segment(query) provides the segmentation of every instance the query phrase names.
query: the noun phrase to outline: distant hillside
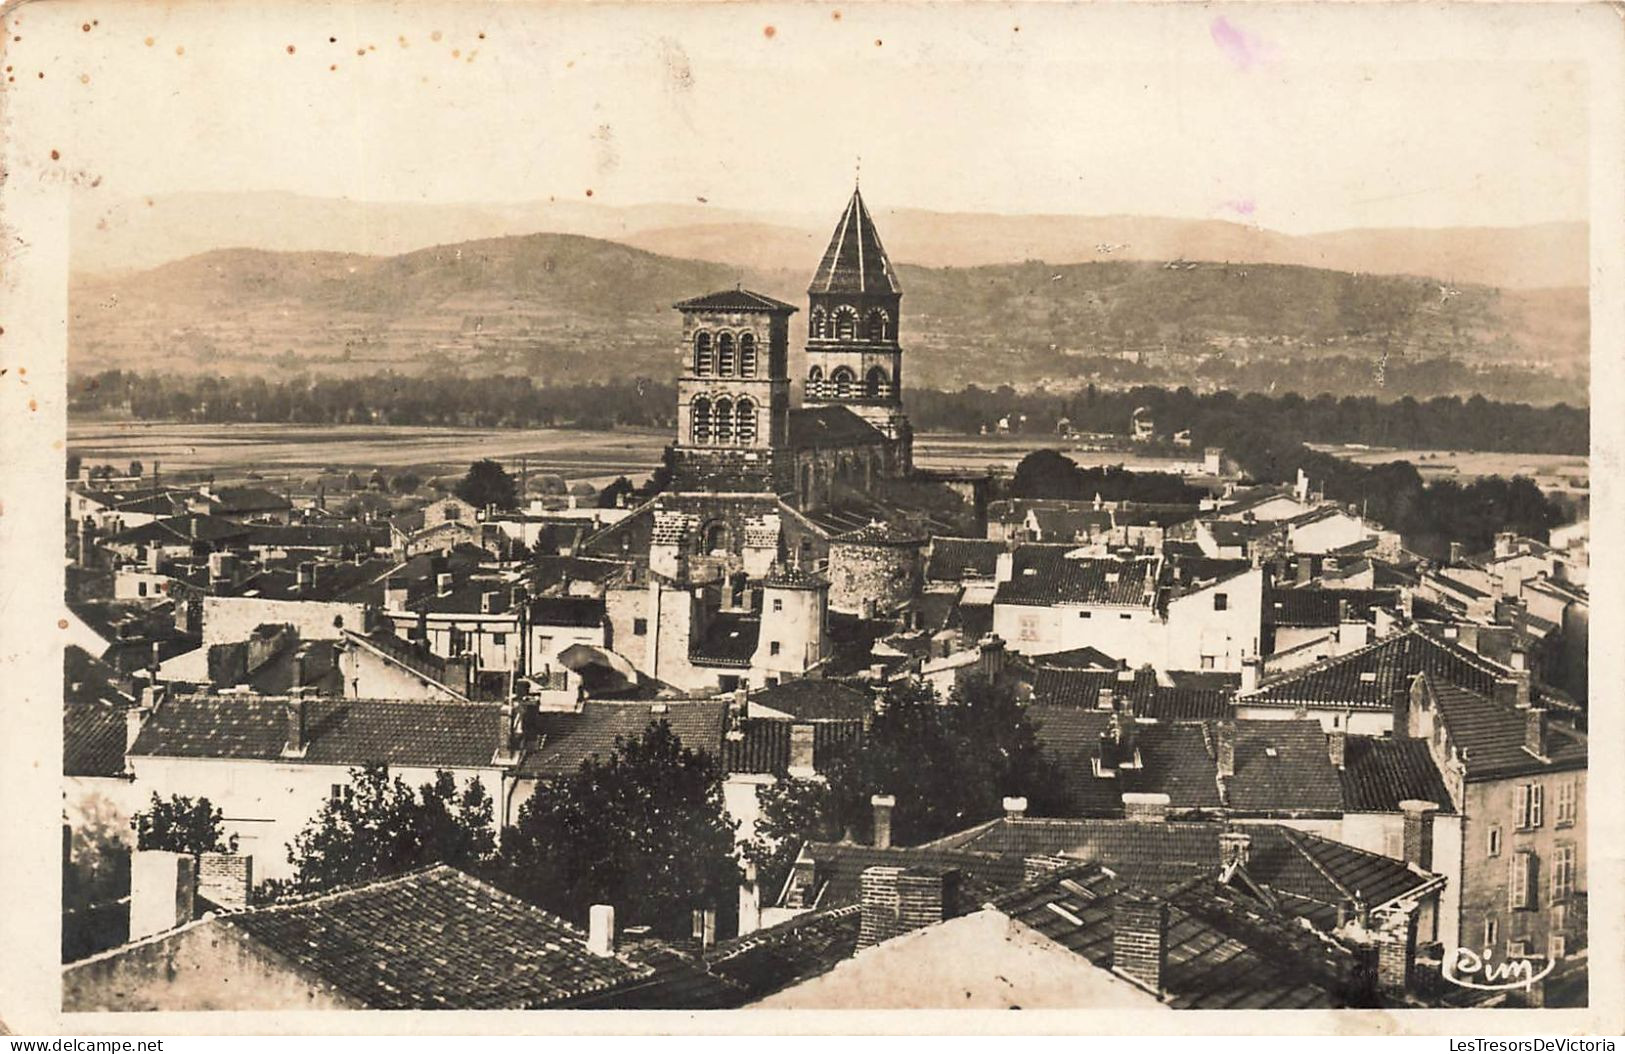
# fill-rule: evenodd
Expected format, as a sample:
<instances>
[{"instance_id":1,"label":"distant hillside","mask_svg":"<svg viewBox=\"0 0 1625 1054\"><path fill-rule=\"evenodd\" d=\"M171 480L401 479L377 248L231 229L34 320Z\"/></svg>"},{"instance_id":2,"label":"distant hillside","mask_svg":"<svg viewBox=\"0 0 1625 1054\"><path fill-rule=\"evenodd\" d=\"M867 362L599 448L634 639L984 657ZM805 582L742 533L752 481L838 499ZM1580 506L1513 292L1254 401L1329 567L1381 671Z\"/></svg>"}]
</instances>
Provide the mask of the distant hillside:
<instances>
[{"instance_id":1,"label":"distant hillside","mask_svg":"<svg viewBox=\"0 0 1625 1054\"><path fill-rule=\"evenodd\" d=\"M674 300L739 282L792 303L803 304L807 272L732 266L663 256L612 242L569 235L542 234L457 243L393 256L220 250L122 277L76 279L71 288L71 365L77 373L112 367L236 371L311 369L334 372L463 370L530 375L541 383L669 375L676 369ZM1213 364L1297 364L1313 373L1315 361L1330 355L1415 361L1449 356L1475 367L1512 367L1568 376L1580 403L1585 399L1587 307L1583 289L1525 290L1506 294L1483 286L1285 266L1116 262L1061 265L1034 263L963 268L898 267L905 293L903 331L913 385L1067 382L1099 369L1102 357L1139 360L1133 379L1184 383ZM791 330L797 350L804 335L799 314Z\"/></svg>"},{"instance_id":2,"label":"distant hillside","mask_svg":"<svg viewBox=\"0 0 1625 1054\"><path fill-rule=\"evenodd\" d=\"M617 240L658 254L753 269L811 273L830 234L837 208L807 213L752 213L702 202L617 206L582 200L484 204L373 203L266 192L176 194L106 203L92 191L78 191L72 203L72 269L79 274L98 274L143 269L224 247L395 255L439 244L547 232ZM1445 281L1525 290L1588 284L1588 233L1584 223L1557 223L1515 228L1345 231L1296 236L1227 221L1118 216L947 213L878 207L874 213L894 262L931 267L965 267L1039 260L1060 264L1122 260L1291 264L1363 273L1429 276Z\"/></svg>"}]
</instances>

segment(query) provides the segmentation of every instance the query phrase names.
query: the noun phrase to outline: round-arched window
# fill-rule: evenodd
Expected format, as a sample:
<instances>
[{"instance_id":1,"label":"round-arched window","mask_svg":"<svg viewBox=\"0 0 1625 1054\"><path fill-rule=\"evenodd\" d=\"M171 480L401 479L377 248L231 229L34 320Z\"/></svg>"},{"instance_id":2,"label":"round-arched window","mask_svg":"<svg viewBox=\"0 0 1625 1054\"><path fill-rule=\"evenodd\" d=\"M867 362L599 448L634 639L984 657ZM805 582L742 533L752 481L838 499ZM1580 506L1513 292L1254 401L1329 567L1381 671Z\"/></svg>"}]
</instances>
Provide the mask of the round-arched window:
<instances>
[{"instance_id":1,"label":"round-arched window","mask_svg":"<svg viewBox=\"0 0 1625 1054\"><path fill-rule=\"evenodd\" d=\"M757 366L757 345L755 335L748 332L740 335L739 340L739 372L742 377L755 377Z\"/></svg>"},{"instance_id":2,"label":"round-arched window","mask_svg":"<svg viewBox=\"0 0 1625 1054\"><path fill-rule=\"evenodd\" d=\"M710 443L712 431L711 406L710 400L704 396L699 396L692 401L691 408L691 441L697 445Z\"/></svg>"},{"instance_id":3,"label":"round-arched window","mask_svg":"<svg viewBox=\"0 0 1625 1054\"><path fill-rule=\"evenodd\" d=\"M850 368L842 366L835 369L831 375L831 379L836 397L841 398L851 397L856 375Z\"/></svg>"},{"instance_id":4,"label":"round-arched window","mask_svg":"<svg viewBox=\"0 0 1625 1054\"><path fill-rule=\"evenodd\" d=\"M889 319L885 311L879 308L872 308L865 317L864 334L866 340L875 342L887 340L890 336L890 330Z\"/></svg>"},{"instance_id":5,"label":"round-arched window","mask_svg":"<svg viewBox=\"0 0 1625 1054\"><path fill-rule=\"evenodd\" d=\"M713 353L712 336L710 332L702 330L694 335L694 373L705 376L713 371Z\"/></svg>"},{"instance_id":6,"label":"round-arched window","mask_svg":"<svg viewBox=\"0 0 1625 1054\"><path fill-rule=\"evenodd\" d=\"M726 377L733 377L735 370L735 342L732 334L724 332L718 335L717 342L717 371L719 375Z\"/></svg>"}]
</instances>

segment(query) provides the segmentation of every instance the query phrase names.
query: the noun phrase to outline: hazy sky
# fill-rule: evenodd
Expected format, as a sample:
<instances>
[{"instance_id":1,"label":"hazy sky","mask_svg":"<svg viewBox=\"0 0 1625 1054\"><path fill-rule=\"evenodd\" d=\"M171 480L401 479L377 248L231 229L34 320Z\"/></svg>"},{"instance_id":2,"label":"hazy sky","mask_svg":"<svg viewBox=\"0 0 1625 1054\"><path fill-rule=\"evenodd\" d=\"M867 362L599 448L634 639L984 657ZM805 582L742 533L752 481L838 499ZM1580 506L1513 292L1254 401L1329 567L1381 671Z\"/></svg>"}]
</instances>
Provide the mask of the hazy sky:
<instances>
[{"instance_id":1,"label":"hazy sky","mask_svg":"<svg viewBox=\"0 0 1625 1054\"><path fill-rule=\"evenodd\" d=\"M706 201L720 208L828 213L849 187L859 154L866 197L878 208L1222 217L1295 232L1357 226L1518 224L1587 216L1587 79L1556 7L1539 23L1517 8L1348 10L1237 6L912 5L393 5L30 4L14 15L7 55L17 91L63 91L71 120L65 148L109 200L159 192L255 189L374 200L513 202L551 197L618 204Z\"/></svg>"}]
</instances>

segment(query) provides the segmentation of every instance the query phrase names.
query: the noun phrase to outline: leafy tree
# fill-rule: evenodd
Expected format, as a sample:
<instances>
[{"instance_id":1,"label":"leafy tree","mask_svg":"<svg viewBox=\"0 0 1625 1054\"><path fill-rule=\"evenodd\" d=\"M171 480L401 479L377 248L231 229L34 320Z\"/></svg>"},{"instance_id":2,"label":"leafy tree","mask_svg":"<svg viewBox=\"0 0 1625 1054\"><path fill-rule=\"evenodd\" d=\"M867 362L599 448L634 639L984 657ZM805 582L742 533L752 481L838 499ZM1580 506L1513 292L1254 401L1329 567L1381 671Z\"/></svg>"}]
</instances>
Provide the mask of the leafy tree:
<instances>
[{"instance_id":1,"label":"leafy tree","mask_svg":"<svg viewBox=\"0 0 1625 1054\"><path fill-rule=\"evenodd\" d=\"M193 798L174 794L166 803L154 792L148 809L133 816L130 823L137 833L137 850L157 850L197 855L210 852L235 852L237 840L234 834L227 840L223 828L223 813L205 797Z\"/></svg>"},{"instance_id":2,"label":"leafy tree","mask_svg":"<svg viewBox=\"0 0 1625 1054\"><path fill-rule=\"evenodd\" d=\"M410 471L405 471L395 475L390 482L390 489L399 494L408 494L415 493L422 485L422 479L417 473Z\"/></svg>"},{"instance_id":3,"label":"leafy tree","mask_svg":"<svg viewBox=\"0 0 1625 1054\"><path fill-rule=\"evenodd\" d=\"M808 841L830 841L842 837L841 812L830 784L824 780L786 778L758 790L759 815L754 838L743 847L744 857L756 866L759 887L769 897L782 887L803 844Z\"/></svg>"},{"instance_id":4,"label":"leafy tree","mask_svg":"<svg viewBox=\"0 0 1625 1054\"><path fill-rule=\"evenodd\" d=\"M441 862L465 869L477 869L492 860L495 850L494 803L477 777L459 791L451 773L438 769L433 782L414 790L398 776L391 778L385 765L373 764L350 770L350 781L340 794L329 799L288 848L288 859L295 869L294 888L305 892L382 877Z\"/></svg>"},{"instance_id":5,"label":"leafy tree","mask_svg":"<svg viewBox=\"0 0 1625 1054\"><path fill-rule=\"evenodd\" d=\"M619 477L603 489L598 495L597 504L599 508L616 508L618 503L628 503L635 493L633 483L624 475Z\"/></svg>"},{"instance_id":6,"label":"leafy tree","mask_svg":"<svg viewBox=\"0 0 1625 1054\"><path fill-rule=\"evenodd\" d=\"M499 463L490 459L483 459L473 463L463 478L454 489L456 496L478 508L494 505L500 509L512 509L518 506L517 484L513 476L503 469Z\"/></svg>"},{"instance_id":7,"label":"leafy tree","mask_svg":"<svg viewBox=\"0 0 1625 1054\"><path fill-rule=\"evenodd\" d=\"M686 935L692 909L730 906L739 877L734 855L733 824L726 816L722 795L722 772L711 755L686 749L666 721L659 721L635 738L621 737L609 757L589 757L575 773L545 781L521 808L517 825L503 834L501 881L514 892L565 917L582 920L595 902L615 905L620 923L649 925L661 934Z\"/></svg>"},{"instance_id":8,"label":"leafy tree","mask_svg":"<svg viewBox=\"0 0 1625 1054\"><path fill-rule=\"evenodd\" d=\"M139 477L143 475L144 471L144 464L139 460L132 460L129 464L127 474L132 477Z\"/></svg>"}]
</instances>

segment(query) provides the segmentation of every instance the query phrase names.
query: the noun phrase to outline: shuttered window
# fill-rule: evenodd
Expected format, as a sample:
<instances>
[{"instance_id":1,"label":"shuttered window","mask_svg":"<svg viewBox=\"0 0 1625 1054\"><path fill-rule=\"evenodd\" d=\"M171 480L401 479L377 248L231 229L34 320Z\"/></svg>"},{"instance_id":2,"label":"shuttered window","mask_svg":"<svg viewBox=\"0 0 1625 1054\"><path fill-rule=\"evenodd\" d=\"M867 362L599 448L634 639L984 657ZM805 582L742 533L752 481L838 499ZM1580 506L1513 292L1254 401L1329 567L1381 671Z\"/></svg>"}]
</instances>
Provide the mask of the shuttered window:
<instances>
[{"instance_id":1,"label":"shuttered window","mask_svg":"<svg viewBox=\"0 0 1625 1054\"><path fill-rule=\"evenodd\" d=\"M1565 899L1574 893L1576 881L1576 847L1572 844L1561 844L1556 847L1553 854L1551 873L1551 898L1554 903Z\"/></svg>"},{"instance_id":2,"label":"shuttered window","mask_svg":"<svg viewBox=\"0 0 1625 1054\"><path fill-rule=\"evenodd\" d=\"M1509 888L1509 907L1514 910L1526 910L1535 907L1534 891L1535 883L1535 857L1532 851L1521 848L1510 857Z\"/></svg>"},{"instance_id":3,"label":"shuttered window","mask_svg":"<svg viewBox=\"0 0 1625 1054\"><path fill-rule=\"evenodd\" d=\"M1518 819L1517 826L1521 829L1539 828L1543 822L1543 785L1532 783L1517 786L1516 812Z\"/></svg>"}]
</instances>

